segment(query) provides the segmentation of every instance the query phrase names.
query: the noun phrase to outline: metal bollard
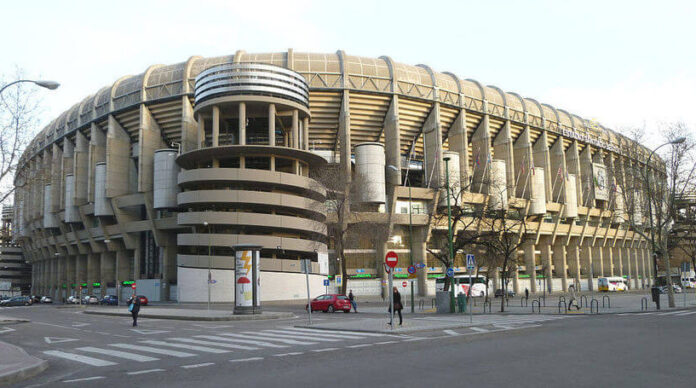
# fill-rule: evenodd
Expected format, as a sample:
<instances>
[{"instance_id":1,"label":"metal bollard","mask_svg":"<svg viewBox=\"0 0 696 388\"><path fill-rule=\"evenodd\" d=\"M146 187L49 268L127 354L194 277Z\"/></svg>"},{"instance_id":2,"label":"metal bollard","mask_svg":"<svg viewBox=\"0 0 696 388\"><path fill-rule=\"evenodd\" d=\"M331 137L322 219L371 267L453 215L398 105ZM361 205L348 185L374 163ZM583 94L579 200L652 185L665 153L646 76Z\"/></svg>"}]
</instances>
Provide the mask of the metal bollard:
<instances>
[{"instance_id":1,"label":"metal bollard","mask_svg":"<svg viewBox=\"0 0 696 388\"><path fill-rule=\"evenodd\" d=\"M566 313L567 315L567 305L565 301L566 300L561 300L563 301L559 301L558 306L558 312L560 315L561 311L561 305L563 305L565 315Z\"/></svg>"},{"instance_id":2,"label":"metal bollard","mask_svg":"<svg viewBox=\"0 0 696 388\"><path fill-rule=\"evenodd\" d=\"M593 298L591 301L591 306L590 304L591 310L591 314L599 314L599 311L598 300ZM596 309L595 311L595 307L596 305Z\"/></svg>"},{"instance_id":3,"label":"metal bollard","mask_svg":"<svg viewBox=\"0 0 696 388\"><path fill-rule=\"evenodd\" d=\"M588 299L586 295L581 295L580 302L581 302L580 305L581 308L586 308L588 305Z\"/></svg>"},{"instance_id":4,"label":"metal bollard","mask_svg":"<svg viewBox=\"0 0 696 388\"><path fill-rule=\"evenodd\" d=\"M483 310L484 314L486 311L486 306L488 306L488 312L491 313L492 305L490 301L489 300L485 300L487 301L484 301Z\"/></svg>"},{"instance_id":5,"label":"metal bollard","mask_svg":"<svg viewBox=\"0 0 696 388\"><path fill-rule=\"evenodd\" d=\"M644 296L641 300L641 311L647 311L648 309L648 299L645 297Z\"/></svg>"},{"instance_id":6,"label":"metal bollard","mask_svg":"<svg viewBox=\"0 0 696 388\"><path fill-rule=\"evenodd\" d=\"M536 302L537 309L537 313L540 314L540 310L541 306L540 305L540 301L538 300L533 300L532 303L532 313L536 312L535 311L535 304Z\"/></svg>"},{"instance_id":7,"label":"metal bollard","mask_svg":"<svg viewBox=\"0 0 696 388\"><path fill-rule=\"evenodd\" d=\"M565 296L559 296L559 303L564 302L565 304L566 300Z\"/></svg>"},{"instance_id":8,"label":"metal bollard","mask_svg":"<svg viewBox=\"0 0 696 388\"><path fill-rule=\"evenodd\" d=\"M605 308L605 299L607 303L607 308L611 308L610 301L610 297L608 295L604 295L602 299L603 303L602 304L603 306L601 307Z\"/></svg>"}]
</instances>

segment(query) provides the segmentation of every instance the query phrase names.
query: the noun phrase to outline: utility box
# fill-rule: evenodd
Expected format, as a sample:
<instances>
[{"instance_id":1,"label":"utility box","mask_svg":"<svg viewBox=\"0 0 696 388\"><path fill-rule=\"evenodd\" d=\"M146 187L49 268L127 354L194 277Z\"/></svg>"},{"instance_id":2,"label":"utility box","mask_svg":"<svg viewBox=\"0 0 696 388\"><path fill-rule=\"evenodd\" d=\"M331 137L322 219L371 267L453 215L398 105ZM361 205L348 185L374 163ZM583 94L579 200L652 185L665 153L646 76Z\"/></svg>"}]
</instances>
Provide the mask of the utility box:
<instances>
[{"instance_id":1,"label":"utility box","mask_svg":"<svg viewBox=\"0 0 696 388\"><path fill-rule=\"evenodd\" d=\"M450 291L436 291L436 312L439 314L450 314Z\"/></svg>"}]
</instances>

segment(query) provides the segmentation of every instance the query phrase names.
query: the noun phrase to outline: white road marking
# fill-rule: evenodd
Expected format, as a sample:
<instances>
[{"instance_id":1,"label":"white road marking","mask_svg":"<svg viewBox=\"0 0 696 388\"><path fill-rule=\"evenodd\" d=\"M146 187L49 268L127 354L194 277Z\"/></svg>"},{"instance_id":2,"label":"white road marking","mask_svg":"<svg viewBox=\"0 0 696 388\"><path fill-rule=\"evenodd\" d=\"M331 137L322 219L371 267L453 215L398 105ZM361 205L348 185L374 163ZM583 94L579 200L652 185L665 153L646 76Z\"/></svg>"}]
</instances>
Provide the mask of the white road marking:
<instances>
[{"instance_id":1,"label":"white road marking","mask_svg":"<svg viewBox=\"0 0 696 388\"><path fill-rule=\"evenodd\" d=\"M234 334L240 338L247 338L255 340L258 339L268 341L274 341L294 345L314 345L318 343L316 342L301 341L290 339L285 339L281 338L277 335L271 334L266 334L258 332L243 332L243 334Z\"/></svg>"},{"instance_id":2,"label":"white road marking","mask_svg":"<svg viewBox=\"0 0 696 388\"><path fill-rule=\"evenodd\" d=\"M250 358L229 360L229 362L246 362L253 361L262 360L265 358L261 357L252 357Z\"/></svg>"},{"instance_id":3,"label":"white road marking","mask_svg":"<svg viewBox=\"0 0 696 388\"><path fill-rule=\"evenodd\" d=\"M208 353L219 354L228 353L231 351L229 350L220 349L201 346L197 346L188 344L173 343L161 341L151 340L144 341L140 341L143 343L161 346L166 346L191 350Z\"/></svg>"},{"instance_id":4,"label":"white road marking","mask_svg":"<svg viewBox=\"0 0 696 388\"><path fill-rule=\"evenodd\" d=\"M396 343L399 341L382 341L384 342L379 342L373 343L376 345L382 345Z\"/></svg>"},{"instance_id":5,"label":"white road marking","mask_svg":"<svg viewBox=\"0 0 696 388\"><path fill-rule=\"evenodd\" d=\"M85 381L89 381L103 379L106 377L102 376L96 376L94 377L83 378L68 380L64 380L63 383L69 383Z\"/></svg>"},{"instance_id":6,"label":"white road marking","mask_svg":"<svg viewBox=\"0 0 696 388\"><path fill-rule=\"evenodd\" d=\"M75 323L77 324L73 324L70 326L75 327L82 327L90 325L89 323Z\"/></svg>"},{"instance_id":7,"label":"white road marking","mask_svg":"<svg viewBox=\"0 0 696 388\"><path fill-rule=\"evenodd\" d=\"M363 332L347 331L337 330L332 330L310 329L304 328L286 327L282 327L285 329L293 330L297 331L315 333L330 333L341 334L361 336L365 337L367 336L382 337L387 335L382 334Z\"/></svg>"},{"instance_id":8,"label":"white road marking","mask_svg":"<svg viewBox=\"0 0 696 388\"><path fill-rule=\"evenodd\" d=\"M683 312L680 314L676 314L676 316L686 316L694 314L696 314L696 311L686 311L688 312Z\"/></svg>"},{"instance_id":9,"label":"white road marking","mask_svg":"<svg viewBox=\"0 0 696 388\"><path fill-rule=\"evenodd\" d=\"M148 334L146 335L156 334L167 333L171 331L161 330L141 329L130 329L130 330L140 334Z\"/></svg>"},{"instance_id":10,"label":"white road marking","mask_svg":"<svg viewBox=\"0 0 696 388\"><path fill-rule=\"evenodd\" d=\"M275 348L285 348L289 346L285 345L280 345L264 341L260 341L247 339L242 339L247 337L242 335L241 339L237 337L237 335L230 334L226 334L220 333L226 337L213 336L209 336L199 335L193 337L201 338L205 338L217 340L222 341L238 343L244 343L251 344L259 346Z\"/></svg>"},{"instance_id":11,"label":"white road marking","mask_svg":"<svg viewBox=\"0 0 696 388\"><path fill-rule=\"evenodd\" d=\"M315 337L311 334L293 335L289 334L269 333L272 330L265 330L258 333L269 337L288 338L295 339L306 340L310 339L314 341L327 342L340 342L340 339L336 339L319 337Z\"/></svg>"},{"instance_id":12,"label":"white road marking","mask_svg":"<svg viewBox=\"0 0 696 388\"><path fill-rule=\"evenodd\" d=\"M338 350L340 348L322 348L324 349L320 349L310 350L313 352L318 352L316 353L323 352Z\"/></svg>"},{"instance_id":13,"label":"white road marking","mask_svg":"<svg viewBox=\"0 0 696 388\"><path fill-rule=\"evenodd\" d=\"M207 341L185 338L169 338L169 340L190 343L194 344L211 346L218 347L234 349L249 350L258 350L258 348L254 347L239 345L230 343L226 343Z\"/></svg>"},{"instance_id":14,"label":"white road marking","mask_svg":"<svg viewBox=\"0 0 696 388\"><path fill-rule=\"evenodd\" d=\"M347 346L347 348L357 348L373 346L373 344L357 344L359 345L355 345Z\"/></svg>"},{"instance_id":15,"label":"white road marking","mask_svg":"<svg viewBox=\"0 0 696 388\"><path fill-rule=\"evenodd\" d=\"M674 311L662 313L659 315L672 315L679 314L683 312L683 310L679 310L681 311Z\"/></svg>"},{"instance_id":16,"label":"white road marking","mask_svg":"<svg viewBox=\"0 0 696 388\"><path fill-rule=\"evenodd\" d=\"M2 328L4 329L0 330L0 334L3 333L12 332L16 330L11 328L5 327Z\"/></svg>"},{"instance_id":17,"label":"white road marking","mask_svg":"<svg viewBox=\"0 0 696 388\"><path fill-rule=\"evenodd\" d=\"M210 363L205 363L189 365L181 366L181 368L189 369L194 368L204 367L216 364L212 362L208 362Z\"/></svg>"},{"instance_id":18,"label":"white road marking","mask_svg":"<svg viewBox=\"0 0 696 388\"><path fill-rule=\"evenodd\" d=\"M308 336L313 339L318 338L322 338L326 337L334 339L334 338L341 339L361 339L365 338L364 336L348 335L335 334L327 331L321 332L323 333L317 332L312 333L308 332L301 332L290 329L285 330L264 330L264 332L286 333L295 335L304 336Z\"/></svg>"},{"instance_id":19,"label":"white road marking","mask_svg":"<svg viewBox=\"0 0 696 388\"><path fill-rule=\"evenodd\" d=\"M148 346L134 345L130 344L118 343L116 344L108 344L111 346L129 350L134 350L159 354L182 358L196 356L196 354L183 352L167 349L156 348Z\"/></svg>"},{"instance_id":20,"label":"white road marking","mask_svg":"<svg viewBox=\"0 0 696 388\"><path fill-rule=\"evenodd\" d=\"M414 338L410 338L402 340L402 342L407 342L423 340L427 339L428 338L418 337L412 337Z\"/></svg>"},{"instance_id":21,"label":"white road marking","mask_svg":"<svg viewBox=\"0 0 696 388\"><path fill-rule=\"evenodd\" d=\"M127 372L128 375L137 375L151 373L158 372L162 372L166 370L162 369L152 369L150 370L146 370L130 372Z\"/></svg>"},{"instance_id":22,"label":"white road marking","mask_svg":"<svg viewBox=\"0 0 696 388\"><path fill-rule=\"evenodd\" d=\"M44 341L48 344L60 343L67 342L78 341L79 339L68 338L54 337L44 337Z\"/></svg>"},{"instance_id":23,"label":"white road marking","mask_svg":"<svg viewBox=\"0 0 696 388\"><path fill-rule=\"evenodd\" d=\"M470 327L468 328L474 331L481 332L489 332L490 330L482 328L476 327Z\"/></svg>"},{"instance_id":24,"label":"white road marking","mask_svg":"<svg viewBox=\"0 0 696 388\"><path fill-rule=\"evenodd\" d=\"M460 334L452 330L443 330L444 332L445 333L452 336L459 336Z\"/></svg>"},{"instance_id":25,"label":"white road marking","mask_svg":"<svg viewBox=\"0 0 696 388\"><path fill-rule=\"evenodd\" d=\"M218 325L200 324L193 324L191 325L195 326L208 329L214 329L227 328L231 328L234 326L232 325Z\"/></svg>"},{"instance_id":26,"label":"white road marking","mask_svg":"<svg viewBox=\"0 0 696 388\"><path fill-rule=\"evenodd\" d=\"M290 356L297 355L305 354L302 352L292 352L288 353L275 354L272 356L279 357Z\"/></svg>"},{"instance_id":27,"label":"white road marking","mask_svg":"<svg viewBox=\"0 0 696 388\"><path fill-rule=\"evenodd\" d=\"M117 363L81 355L59 351L43 351L44 354L73 361L79 362L98 367L107 366L117 365Z\"/></svg>"},{"instance_id":28,"label":"white road marking","mask_svg":"<svg viewBox=\"0 0 696 388\"><path fill-rule=\"evenodd\" d=\"M120 351L116 350L105 349L93 347L82 347L74 349L79 351L90 352L105 355L126 359L142 362L157 361L160 359L152 357L148 356L145 356L133 353Z\"/></svg>"}]
</instances>

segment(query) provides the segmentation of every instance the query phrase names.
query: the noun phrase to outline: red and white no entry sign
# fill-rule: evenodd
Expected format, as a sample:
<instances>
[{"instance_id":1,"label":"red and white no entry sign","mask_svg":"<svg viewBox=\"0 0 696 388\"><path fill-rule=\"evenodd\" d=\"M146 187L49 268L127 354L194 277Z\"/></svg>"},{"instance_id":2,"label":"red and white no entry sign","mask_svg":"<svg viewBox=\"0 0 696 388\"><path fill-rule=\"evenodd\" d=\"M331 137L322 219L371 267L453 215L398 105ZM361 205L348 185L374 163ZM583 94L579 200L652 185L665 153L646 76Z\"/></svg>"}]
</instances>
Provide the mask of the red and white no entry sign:
<instances>
[{"instance_id":1,"label":"red and white no entry sign","mask_svg":"<svg viewBox=\"0 0 696 388\"><path fill-rule=\"evenodd\" d=\"M135 290L136 288L136 284L135 283L131 285L131 288Z\"/></svg>"},{"instance_id":2,"label":"red and white no entry sign","mask_svg":"<svg viewBox=\"0 0 696 388\"><path fill-rule=\"evenodd\" d=\"M404 288L407 287L408 283L409 282L404 281L402 284L402 285Z\"/></svg>"},{"instance_id":3,"label":"red and white no entry sign","mask_svg":"<svg viewBox=\"0 0 696 388\"><path fill-rule=\"evenodd\" d=\"M398 263L398 255L393 251L388 251L385 257L385 261L386 265L392 268L396 267Z\"/></svg>"}]
</instances>

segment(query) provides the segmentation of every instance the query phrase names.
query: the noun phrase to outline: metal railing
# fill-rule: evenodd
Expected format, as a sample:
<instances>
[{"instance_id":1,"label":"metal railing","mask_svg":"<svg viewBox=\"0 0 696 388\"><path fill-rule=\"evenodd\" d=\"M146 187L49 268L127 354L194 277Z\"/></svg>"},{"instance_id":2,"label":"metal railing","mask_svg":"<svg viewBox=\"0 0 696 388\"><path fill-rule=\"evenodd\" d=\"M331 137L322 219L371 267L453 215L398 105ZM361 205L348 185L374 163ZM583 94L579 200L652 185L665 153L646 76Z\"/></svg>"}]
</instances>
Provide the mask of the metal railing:
<instances>
[{"instance_id":1,"label":"metal railing","mask_svg":"<svg viewBox=\"0 0 696 388\"><path fill-rule=\"evenodd\" d=\"M560 315L561 311L561 305L563 305L564 313L567 314L567 305L564 297L561 301L559 297L558 308L558 312Z\"/></svg>"},{"instance_id":2,"label":"metal railing","mask_svg":"<svg viewBox=\"0 0 696 388\"><path fill-rule=\"evenodd\" d=\"M586 295L581 295L580 300L580 306L581 308L585 308L588 307L588 299Z\"/></svg>"},{"instance_id":3,"label":"metal railing","mask_svg":"<svg viewBox=\"0 0 696 388\"><path fill-rule=\"evenodd\" d=\"M541 312L541 307L540 300L537 299L532 301L532 313L536 312L535 311L535 303L536 305L536 310L539 315Z\"/></svg>"},{"instance_id":4,"label":"metal railing","mask_svg":"<svg viewBox=\"0 0 696 388\"><path fill-rule=\"evenodd\" d=\"M605 302L606 300L606 304L607 308L611 308L610 297L608 295L604 295L602 299L602 307L605 308Z\"/></svg>"},{"instance_id":5,"label":"metal railing","mask_svg":"<svg viewBox=\"0 0 696 388\"><path fill-rule=\"evenodd\" d=\"M590 308L591 306L591 314L599 314L599 304L598 300L593 298L591 301Z\"/></svg>"}]
</instances>

